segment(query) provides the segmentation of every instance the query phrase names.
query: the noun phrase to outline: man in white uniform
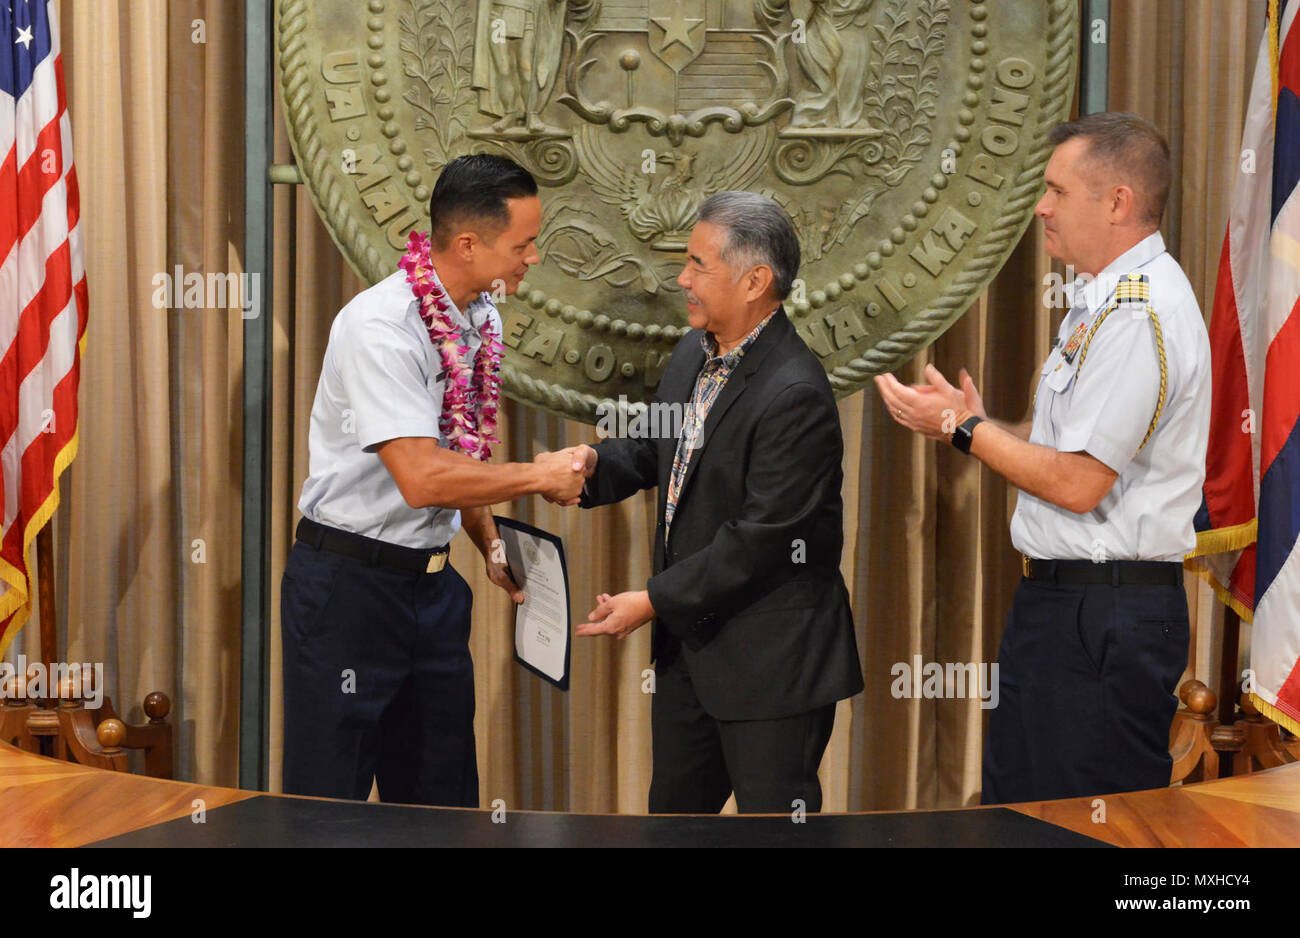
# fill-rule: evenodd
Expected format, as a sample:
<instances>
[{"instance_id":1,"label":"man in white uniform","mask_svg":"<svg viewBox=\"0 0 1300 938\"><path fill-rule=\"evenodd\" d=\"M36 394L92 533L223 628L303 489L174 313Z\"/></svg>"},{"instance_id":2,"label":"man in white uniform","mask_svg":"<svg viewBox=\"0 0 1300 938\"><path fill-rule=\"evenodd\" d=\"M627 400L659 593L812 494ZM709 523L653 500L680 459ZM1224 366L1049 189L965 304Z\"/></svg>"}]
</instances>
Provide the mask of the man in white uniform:
<instances>
[{"instance_id":1,"label":"man in white uniform","mask_svg":"<svg viewBox=\"0 0 1300 938\"><path fill-rule=\"evenodd\" d=\"M355 296L334 320L312 411L309 436L310 470L298 505L303 514L281 583L284 693L284 792L364 800L376 779L383 801L477 807L478 783L473 727L474 683L468 644L472 595L464 579L446 562L451 539L462 525L485 558L489 578L519 602L523 594L511 580L496 541L490 505L523 495L542 494L559 503L576 500L585 478L568 453L541 454L533 464L491 464L452 449L443 422L448 375L404 269ZM431 199L429 262L445 296L445 317L468 351L461 359L473 363L487 335L501 337L501 322L488 290L513 294L536 255L541 209L533 177L508 159L469 155L446 165Z\"/></svg>"},{"instance_id":2,"label":"man in white uniform","mask_svg":"<svg viewBox=\"0 0 1300 938\"><path fill-rule=\"evenodd\" d=\"M1170 181L1168 146L1153 126L1136 115L1103 112L1055 127L1049 138L1056 148L1045 170L1046 191L1035 211L1044 224L1048 252L1077 271L1070 289L1072 304L1038 381L1032 421L1017 425L988 420L975 385L964 371L956 389L931 365L926 384L907 388L889 375L876 383L895 420L932 438L950 440L1021 489L1011 528L1013 544L1024 555L1023 571L999 651L999 704L990 716L983 768L983 801L995 804L1164 787L1170 782L1169 728L1178 704L1174 689L1187 664L1189 632L1181 559L1196 546L1192 519L1200 504L1210 415L1210 364L1207 331L1191 286L1158 232Z\"/></svg>"}]
</instances>

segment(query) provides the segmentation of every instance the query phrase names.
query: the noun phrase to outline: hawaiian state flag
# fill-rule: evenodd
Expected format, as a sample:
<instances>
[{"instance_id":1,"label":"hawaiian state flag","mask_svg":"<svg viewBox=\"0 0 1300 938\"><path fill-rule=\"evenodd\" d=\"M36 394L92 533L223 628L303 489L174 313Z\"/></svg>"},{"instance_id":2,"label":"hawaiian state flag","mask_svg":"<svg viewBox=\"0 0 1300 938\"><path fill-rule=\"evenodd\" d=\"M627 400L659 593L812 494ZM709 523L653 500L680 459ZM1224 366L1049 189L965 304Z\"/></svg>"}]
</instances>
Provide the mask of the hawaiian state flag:
<instances>
[{"instance_id":1,"label":"hawaiian state flag","mask_svg":"<svg viewBox=\"0 0 1300 938\"><path fill-rule=\"evenodd\" d=\"M58 477L75 456L77 444L77 395L88 304L79 219L79 199L56 22L49 0L0 0L0 493L0 654L4 653L30 614L32 590L31 543L58 506Z\"/></svg>"},{"instance_id":2,"label":"hawaiian state flag","mask_svg":"<svg viewBox=\"0 0 1300 938\"><path fill-rule=\"evenodd\" d=\"M1300 319L1300 50L1300 0L1270 4L1270 21L1258 57L1243 135L1241 162L1220 262L1211 325L1213 405L1203 505L1197 517L1198 547L1187 563L1213 584L1219 596L1252 624L1251 653L1255 702L1264 715L1300 734Z\"/></svg>"}]
</instances>

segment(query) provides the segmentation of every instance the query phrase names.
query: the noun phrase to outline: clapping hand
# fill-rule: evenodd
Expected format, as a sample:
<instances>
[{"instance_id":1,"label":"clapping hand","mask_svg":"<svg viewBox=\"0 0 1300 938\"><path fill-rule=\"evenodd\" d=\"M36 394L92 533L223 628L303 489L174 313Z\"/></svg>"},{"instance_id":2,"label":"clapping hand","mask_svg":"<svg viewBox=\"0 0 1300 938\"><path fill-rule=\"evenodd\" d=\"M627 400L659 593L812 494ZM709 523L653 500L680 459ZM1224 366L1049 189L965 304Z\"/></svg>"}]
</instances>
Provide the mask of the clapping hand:
<instances>
[{"instance_id":1,"label":"clapping hand","mask_svg":"<svg viewBox=\"0 0 1300 938\"><path fill-rule=\"evenodd\" d=\"M895 421L908 428L933 439L949 440L959 424L971 416L987 417L980 395L968 373L963 368L960 374L960 388L953 387L933 364L925 367L926 384L904 385L891 374L879 375L874 379L879 392Z\"/></svg>"}]
</instances>

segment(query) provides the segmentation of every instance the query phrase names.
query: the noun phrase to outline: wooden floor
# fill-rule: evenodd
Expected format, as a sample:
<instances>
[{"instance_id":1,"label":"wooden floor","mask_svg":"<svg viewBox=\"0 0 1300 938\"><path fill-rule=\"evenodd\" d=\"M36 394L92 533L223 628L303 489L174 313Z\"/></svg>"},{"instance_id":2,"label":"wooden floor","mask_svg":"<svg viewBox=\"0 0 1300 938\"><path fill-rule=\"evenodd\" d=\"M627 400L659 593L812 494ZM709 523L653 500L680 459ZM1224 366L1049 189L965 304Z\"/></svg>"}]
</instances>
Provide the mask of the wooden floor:
<instances>
[{"instance_id":1,"label":"wooden floor","mask_svg":"<svg viewBox=\"0 0 1300 938\"><path fill-rule=\"evenodd\" d=\"M1299 763L1251 775L1154 791L1104 796L1101 806L1086 798L1012 806L1017 812L1117 846L1300 846L1300 767ZM76 847L192 815L199 799L206 810L256 797L258 793L145 778L56 761L0 744L0 846Z\"/></svg>"}]
</instances>

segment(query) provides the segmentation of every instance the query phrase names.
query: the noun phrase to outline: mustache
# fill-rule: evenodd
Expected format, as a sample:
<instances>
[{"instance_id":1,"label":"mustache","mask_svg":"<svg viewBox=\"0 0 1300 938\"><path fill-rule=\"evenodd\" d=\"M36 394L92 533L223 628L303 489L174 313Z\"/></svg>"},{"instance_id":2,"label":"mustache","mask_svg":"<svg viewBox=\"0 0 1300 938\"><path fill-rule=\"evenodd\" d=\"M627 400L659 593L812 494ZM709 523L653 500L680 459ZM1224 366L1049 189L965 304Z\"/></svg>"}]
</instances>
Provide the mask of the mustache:
<instances>
[{"instance_id":1,"label":"mustache","mask_svg":"<svg viewBox=\"0 0 1300 938\"><path fill-rule=\"evenodd\" d=\"M696 305L700 305L699 298L692 292L687 291L684 295L686 302Z\"/></svg>"}]
</instances>

